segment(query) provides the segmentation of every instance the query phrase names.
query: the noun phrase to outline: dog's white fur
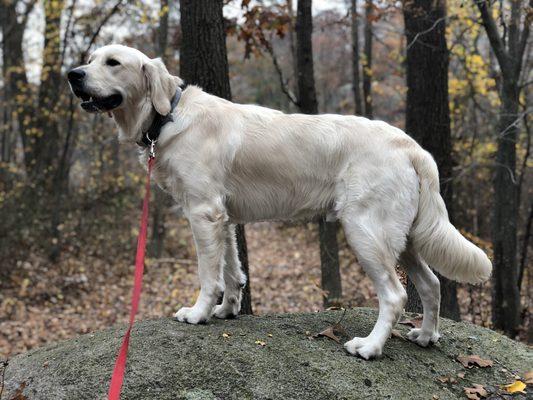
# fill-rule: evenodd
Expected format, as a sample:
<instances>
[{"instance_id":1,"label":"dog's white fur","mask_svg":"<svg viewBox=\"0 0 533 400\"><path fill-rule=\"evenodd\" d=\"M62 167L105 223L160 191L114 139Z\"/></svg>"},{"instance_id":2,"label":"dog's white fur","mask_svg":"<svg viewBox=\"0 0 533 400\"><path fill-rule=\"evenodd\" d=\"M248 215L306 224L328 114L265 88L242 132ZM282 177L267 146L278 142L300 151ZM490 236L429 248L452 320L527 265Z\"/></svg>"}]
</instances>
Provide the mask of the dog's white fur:
<instances>
[{"instance_id":1,"label":"dog's white fur","mask_svg":"<svg viewBox=\"0 0 533 400\"><path fill-rule=\"evenodd\" d=\"M423 304L424 314L422 328L410 331L409 338L423 347L438 340L438 320L440 297L439 282L426 262L446 277L463 282L478 283L489 279L492 264L481 250L468 241L450 224L444 203L440 195L437 167L431 156L404 132L385 123L355 116L287 114L260 106L236 104L206 93L196 86L189 86L184 91L177 107L172 114L174 121L163 128L156 149L155 179L182 207L190 222L196 244L201 291L194 306L180 309L176 314L177 320L195 324L206 321L213 315L223 319L239 312L242 286L246 283L236 251L234 224L265 220L289 220L309 218L322 213L341 221L348 241L364 269L373 281L379 300L379 316L374 328L367 337L352 339L344 345L347 350L366 359L379 356L404 306L406 293L395 272L395 265L400 262L416 286ZM90 56L90 64L83 66L87 74L86 88L92 94L104 97L120 91L124 98L124 103L112 112L120 131L121 141L137 142L150 124L156 110L163 115L169 112L171 99L181 80L170 75L161 61L149 58L137 50L112 44L99 49ZM105 60L111 57L119 61L121 66L109 67ZM141 160L145 166L148 152L142 151ZM217 297L224 292L222 304L216 305Z\"/></svg>"}]
</instances>

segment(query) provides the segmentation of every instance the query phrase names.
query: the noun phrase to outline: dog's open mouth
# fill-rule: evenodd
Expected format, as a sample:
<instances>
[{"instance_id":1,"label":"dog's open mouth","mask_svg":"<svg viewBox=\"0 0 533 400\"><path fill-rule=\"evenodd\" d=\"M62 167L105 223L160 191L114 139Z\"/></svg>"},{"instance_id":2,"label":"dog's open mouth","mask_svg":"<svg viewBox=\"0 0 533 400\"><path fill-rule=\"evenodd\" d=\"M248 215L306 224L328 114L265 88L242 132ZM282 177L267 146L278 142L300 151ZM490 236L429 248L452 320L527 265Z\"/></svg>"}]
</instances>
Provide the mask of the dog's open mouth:
<instances>
[{"instance_id":1,"label":"dog's open mouth","mask_svg":"<svg viewBox=\"0 0 533 400\"><path fill-rule=\"evenodd\" d=\"M122 95L119 93L104 97L100 97L92 96L85 92L79 91L75 91L76 96L80 97L83 101L80 106L86 111L90 113L107 112L111 111L116 108L122 103L123 99Z\"/></svg>"}]
</instances>

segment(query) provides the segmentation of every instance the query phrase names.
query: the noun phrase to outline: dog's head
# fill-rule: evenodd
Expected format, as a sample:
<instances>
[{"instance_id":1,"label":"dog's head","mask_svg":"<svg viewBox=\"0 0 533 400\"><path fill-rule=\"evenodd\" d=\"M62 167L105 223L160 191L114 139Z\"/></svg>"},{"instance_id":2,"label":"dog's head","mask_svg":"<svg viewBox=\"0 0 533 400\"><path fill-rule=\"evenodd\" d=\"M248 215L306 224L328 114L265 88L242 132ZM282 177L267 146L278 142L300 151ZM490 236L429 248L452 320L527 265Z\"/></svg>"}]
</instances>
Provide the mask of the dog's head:
<instances>
[{"instance_id":1,"label":"dog's head","mask_svg":"<svg viewBox=\"0 0 533 400\"><path fill-rule=\"evenodd\" d=\"M91 54L86 65L79 66L68 72L68 79L72 90L75 95L83 100L81 107L88 112L108 112L137 105L149 98L156 111L162 115L167 115L171 108L171 100L181 80L177 77L170 75L162 61L158 59L151 59L138 50L123 45L108 45L97 50Z\"/></svg>"}]
</instances>

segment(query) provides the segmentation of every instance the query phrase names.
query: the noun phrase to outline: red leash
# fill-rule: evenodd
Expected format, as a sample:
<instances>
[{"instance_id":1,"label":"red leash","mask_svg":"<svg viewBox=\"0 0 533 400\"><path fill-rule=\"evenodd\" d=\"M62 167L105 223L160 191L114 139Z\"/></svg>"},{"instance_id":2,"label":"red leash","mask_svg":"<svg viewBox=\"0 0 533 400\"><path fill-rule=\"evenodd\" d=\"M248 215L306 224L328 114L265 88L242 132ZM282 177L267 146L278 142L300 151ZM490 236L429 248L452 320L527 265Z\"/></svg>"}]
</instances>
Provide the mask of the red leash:
<instances>
[{"instance_id":1,"label":"red leash","mask_svg":"<svg viewBox=\"0 0 533 400\"><path fill-rule=\"evenodd\" d=\"M155 159L153 155L153 144L148 162L148 173L145 186L145 196L143 201L142 212L139 236L138 237L135 267L134 285L132 295L129 324L121 345L115 364L108 394L108 400L119 400L123 383L130 337L138 308L141 292L143 275L148 221L148 209L150 194L150 179L152 167Z\"/></svg>"}]
</instances>

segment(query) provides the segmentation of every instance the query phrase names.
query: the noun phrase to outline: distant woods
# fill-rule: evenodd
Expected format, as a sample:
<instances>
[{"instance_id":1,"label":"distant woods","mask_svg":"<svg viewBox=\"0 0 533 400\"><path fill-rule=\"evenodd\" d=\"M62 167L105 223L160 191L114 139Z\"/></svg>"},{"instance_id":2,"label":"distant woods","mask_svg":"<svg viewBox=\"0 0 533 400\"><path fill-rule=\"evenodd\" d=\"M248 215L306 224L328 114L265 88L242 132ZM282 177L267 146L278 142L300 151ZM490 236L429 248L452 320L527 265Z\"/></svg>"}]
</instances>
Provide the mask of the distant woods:
<instances>
[{"instance_id":1,"label":"distant woods","mask_svg":"<svg viewBox=\"0 0 533 400\"><path fill-rule=\"evenodd\" d=\"M447 282L443 286L442 310L446 316L463 317L502 330L511 336L531 326L531 237L533 217L531 159L531 5L525 0L451 2L423 0L388 1L346 0L326 9L323 3L309 0L263 1L235 0L87 1L0 0L0 20L2 40L2 73L0 85L0 247L2 284L17 285L21 265L39 254L47 268L54 268L59 260L74 259L91 252L113 265L115 250L127 251L131 245L131 215L136 215L142 170L133 156L134 148L118 145L112 121L107 116L82 114L66 83L65 71L82 62L96 47L116 41L136 47L152 57L162 57L170 71L212 93L239 102L252 102L290 112L354 114L387 121L403 129L434 155L440 170L442 192L453 222L462 232L491 255L495 268L492 281L483 287L468 287ZM346 257L337 250L343 238L335 223L318 219L323 280L317 283L324 295L324 305L351 304L342 294L342 281L339 270ZM173 235L171 223L176 213L166 195L156 191L153 211L151 257L158 258L173 255L166 238ZM241 260L247 265L244 226L237 227ZM483 317L482 301L493 315ZM417 309L416 301L408 306Z\"/></svg>"}]
</instances>

